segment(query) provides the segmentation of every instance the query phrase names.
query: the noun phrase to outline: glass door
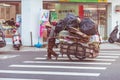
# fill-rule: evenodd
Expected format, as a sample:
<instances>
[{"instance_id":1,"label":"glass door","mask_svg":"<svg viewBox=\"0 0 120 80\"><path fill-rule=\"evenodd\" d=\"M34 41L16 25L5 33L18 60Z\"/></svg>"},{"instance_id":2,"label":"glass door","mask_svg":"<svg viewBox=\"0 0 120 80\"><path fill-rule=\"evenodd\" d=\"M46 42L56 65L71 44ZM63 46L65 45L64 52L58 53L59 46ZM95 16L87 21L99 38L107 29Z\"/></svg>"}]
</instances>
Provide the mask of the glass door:
<instances>
[{"instance_id":1,"label":"glass door","mask_svg":"<svg viewBox=\"0 0 120 80\"><path fill-rule=\"evenodd\" d=\"M107 38L106 34L107 36L107 6L102 4L103 5L99 4L85 4L84 7L84 17L88 17L94 20L94 21L98 26L98 30L100 34L100 36L103 38L101 39L106 39Z\"/></svg>"},{"instance_id":2,"label":"glass door","mask_svg":"<svg viewBox=\"0 0 120 80\"><path fill-rule=\"evenodd\" d=\"M107 38L107 6L105 5L99 5L98 8L98 29L101 36L103 40L106 40Z\"/></svg>"}]
</instances>

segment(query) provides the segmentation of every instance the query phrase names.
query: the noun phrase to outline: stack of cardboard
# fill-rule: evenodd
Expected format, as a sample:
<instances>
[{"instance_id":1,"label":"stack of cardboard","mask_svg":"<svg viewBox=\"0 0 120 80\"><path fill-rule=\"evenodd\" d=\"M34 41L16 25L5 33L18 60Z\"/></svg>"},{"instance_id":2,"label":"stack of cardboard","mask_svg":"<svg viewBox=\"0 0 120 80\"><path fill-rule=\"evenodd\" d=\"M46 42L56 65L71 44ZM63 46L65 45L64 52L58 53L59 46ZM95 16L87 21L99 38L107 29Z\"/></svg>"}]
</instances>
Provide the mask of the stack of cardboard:
<instances>
[{"instance_id":1,"label":"stack of cardboard","mask_svg":"<svg viewBox=\"0 0 120 80\"><path fill-rule=\"evenodd\" d=\"M93 58L98 56L99 50L100 49L99 46L100 45L99 38L97 35L93 35L89 36L84 33L80 31L78 31L80 30L73 27L71 27L68 29L69 35L68 34L64 36L65 35L60 35L65 37L60 37L64 39L62 42L61 47L61 49L60 49L62 53L69 53L66 51L71 51L75 53L75 50L71 50L67 50L68 46L70 46L70 43L69 42L80 44L82 44L83 48L84 46L85 52L87 57L92 57ZM70 47L73 49L74 49L74 46L76 49L76 46L74 45Z\"/></svg>"}]
</instances>

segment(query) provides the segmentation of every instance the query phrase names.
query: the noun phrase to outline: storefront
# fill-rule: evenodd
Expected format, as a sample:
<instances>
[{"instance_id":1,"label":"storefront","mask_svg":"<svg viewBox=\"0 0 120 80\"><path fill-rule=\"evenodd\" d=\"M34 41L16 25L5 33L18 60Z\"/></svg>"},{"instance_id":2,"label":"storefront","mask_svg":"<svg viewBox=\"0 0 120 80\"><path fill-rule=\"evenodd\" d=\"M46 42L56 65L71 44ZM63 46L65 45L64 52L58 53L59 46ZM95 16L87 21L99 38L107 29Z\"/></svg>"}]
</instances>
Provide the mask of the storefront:
<instances>
[{"instance_id":1,"label":"storefront","mask_svg":"<svg viewBox=\"0 0 120 80\"><path fill-rule=\"evenodd\" d=\"M40 23L39 22L42 9L45 9L50 10L52 18L51 17L51 21L58 21L58 19L63 18L66 13L67 12L71 12L78 16L83 17L91 17L98 25L99 32L103 39L107 39L108 38L110 33L113 29L116 24L116 22L117 20L119 24L120 22L120 14L119 10L115 10L115 9L118 4L119 7L120 0L28 0L20 0L22 1L21 5L22 15L22 37L23 45L31 45L31 41L34 45L35 44L38 42L38 31ZM33 41L29 40L31 39L29 35L30 35L30 31L31 33L32 31ZM60 7L56 8L58 4L59 6ZM43 42L41 41L40 41L41 43ZM77 9L76 7L77 5ZM67 8L69 9L66 9ZM61 16L58 16L59 15Z\"/></svg>"},{"instance_id":2,"label":"storefront","mask_svg":"<svg viewBox=\"0 0 120 80\"><path fill-rule=\"evenodd\" d=\"M56 13L57 17L53 18L51 16L50 21L59 21L61 19L65 18L66 14L68 13L72 13L77 16L78 16L82 19L83 18L88 17L94 20L95 22L98 26L99 32L102 38L104 39L106 38L108 33L107 32L107 25L108 27L107 23L108 19L107 21L108 17L107 19L108 13L107 15L108 10L108 8L107 10L109 4L108 4L106 0L102 2L99 1L99 2L96 0L87 0L83 2L83 0L60 0L59 2L51 1L44 1L44 7L42 8L50 10L52 13L53 15L53 12ZM54 20L52 19L56 19Z\"/></svg>"},{"instance_id":3,"label":"storefront","mask_svg":"<svg viewBox=\"0 0 120 80\"><path fill-rule=\"evenodd\" d=\"M18 22L18 18L20 18L21 12L21 2L19 1L13 1L15 2L12 1L0 0L0 29L2 29L5 35L6 39L7 40L7 39L11 39L11 38L13 34L12 30L14 30L12 29L16 27L12 25L12 26L8 24L8 21L12 19L14 19L14 22ZM7 41L9 44L9 42L12 43L10 41Z\"/></svg>"},{"instance_id":4,"label":"storefront","mask_svg":"<svg viewBox=\"0 0 120 80\"><path fill-rule=\"evenodd\" d=\"M0 1L5 2L12 2L19 1L21 3L20 6L21 13L22 17L21 33L23 45L29 46L32 44L30 43L36 44L38 41L38 32L40 24L40 19L41 11L44 9L50 10L51 16L49 17L51 17L50 21L55 22L53 21L57 21L65 16L66 13L70 12L76 15L76 16L80 16L81 18L85 17L89 17L93 19L98 25L99 32L103 39L108 38L110 33L113 29L116 24L116 22L117 20L119 24L120 22L120 10L116 10L116 6L119 6L120 1L118 0L28 0L0 0ZM32 33L32 40L34 41L31 41L30 33ZM41 41L40 41L41 43L43 42Z\"/></svg>"}]
</instances>

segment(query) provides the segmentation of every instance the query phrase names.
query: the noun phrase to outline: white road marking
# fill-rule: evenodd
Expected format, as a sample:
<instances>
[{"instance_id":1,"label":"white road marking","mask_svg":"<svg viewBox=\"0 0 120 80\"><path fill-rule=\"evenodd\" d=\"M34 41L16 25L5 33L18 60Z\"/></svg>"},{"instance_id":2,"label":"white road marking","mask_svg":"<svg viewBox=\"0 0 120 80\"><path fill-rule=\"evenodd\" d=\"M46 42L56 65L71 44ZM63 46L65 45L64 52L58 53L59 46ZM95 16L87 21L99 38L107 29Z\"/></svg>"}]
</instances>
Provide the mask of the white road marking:
<instances>
[{"instance_id":1,"label":"white road marking","mask_svg":"<svg viewBox=\"0 0 120 80\"><path fill-rule=\"evenodd\" d=\"M105 56L104 55L104 54L100 55L96 58L119 58L119 56L113 56L114 54L110 56L109 55ZM59 57L63 57L63 58L68 56L66 55L59 55ZM74 57L74 55L71 55L71 57ZM54 57L53 54L52 57ZM46 54L45 56L47 56Z\"/></svg>"},{"instance_id":2,"label":"white road marking","mask_svg":"<svg viewBox=\"0 0 120 80\"><path fill-rule=\"evenodd\" d=\"M88 60L99 61L117 61L114 59L104 59L100 58L102 59L92 58L87 58L85 59L84 60L84 61ZM66 57L62 57L64 58L59 57L61 58L58 57L58 60L70 60ZM45 60L47 58L36 57L35 60ZM77 58L73 58L71 59L75 59ZM51 58L54 59L56 58Z\"/></svg>"},{"instance_id":3,"label":"white road marking","mask_svg":"<svg viewBox=\"0 0 120 80\"><path fill-rule=\"evenodd\" d=\"M14 78L0 78L0 80L44 80L42 79L26 79Z\"/></svg>"},{"instance_id":4,"label":"white road marking","mask_svg":"<svg viewBox=\"0 0 120 80\"><path fill-rule=\"evenodd\" d=\"M4 73L17 74L33 74L31 75L37 74L50 75L55 75L64 76L62 75L67 76L92 76L97 77L101 74L99 73L86 73L72 72L57 72L43 71L27 71L13 70L0 70L0 73Z\"/></svg>"},{"instance_id":5,"label":"white road marking","mask_svg":"<svg viewBox=\"0 0 120 80\"><path fill-rule=\"evenodd\" d=\"M100 61L117 61L114 59L103 59L91 58L87 58L84 60L89 60Z\"/></svg>"},{"instance_id":6,"label":"white road marking","mask_svg":"<svg viewBox=\"0 0 120 80\"><path fill-rule=\"evenodd\" d=\"M53 68L66 69L88 69L97 70L95 69L100 70L105 70L107 68L105 67L87 67L83 66L85 67L73 66L68 66L54 65L11 65L8 67L16 67L29 68Z\"/></svg>"},{"instance_id":7,"label":"white road marking","mask_svg":"<svg viewBox=\"0 0 120 80\"><path fill-rule=\"evenodd\" d=\"M119 58L119 56L99 56L96 58Z\"/></svg>"},{"instance_id":8,"label":"white road marking","mask_svg":"<svg viewBox=\"0 0 120 80\"><path fill-rule=\"evenodd\" d=\"M107 55L116 56L120 56L120 53L100 53L100 55Z\"/></svg>"},{"instance_id":9,"label":"white road marking","mask_svg":"<svg viewBox=\"0 0 120 80\"><path fill-rule=\"evenodd\" d=\"M18 56L20 55L0 55L0 59L4 59L13 58Z\"/></svg>"},{"instance_id":10,"label":"white road marking","mask_svg":"<svg viewBox=\"0 0 120 80\"><path fill-rule=\"evenodd\" d=\"M97 58L119 58L119 56L113 56L114 54L110 56L111 55L106 55L106 57L103 53L102 55L97 56ZM62 56L63 58L68 56L66 55L59 55L60 59ZM70 56L74 58L76 56L72 55ZM53 54L52 57L54 57ZM47 56L46 54L45 56Z\"/></svg>"},{"instance_id":11,"label":"white road marking","mask_svg":"<svg viewBox=\"0 0 120 80\"><path fill-rule=\"evenodd\" d=\"M115 49L111 50L112 49L108 50L100 50L100 52L119 52L120 50L113 50Z\"/></svg>"},{"instance_id":12,"label":"white road marking","mask_svg":"<svg viewBox=\"0 0 120 80\"><path fill-rule=\"evenodd\" d=\"M47 61L25 61L22 63L45 63L56 64L60 63L61 64L87 64L100 65L111 65L111 63L105 62L55 62L51 61L53 62Z\"/></svg>"}]
</instances>

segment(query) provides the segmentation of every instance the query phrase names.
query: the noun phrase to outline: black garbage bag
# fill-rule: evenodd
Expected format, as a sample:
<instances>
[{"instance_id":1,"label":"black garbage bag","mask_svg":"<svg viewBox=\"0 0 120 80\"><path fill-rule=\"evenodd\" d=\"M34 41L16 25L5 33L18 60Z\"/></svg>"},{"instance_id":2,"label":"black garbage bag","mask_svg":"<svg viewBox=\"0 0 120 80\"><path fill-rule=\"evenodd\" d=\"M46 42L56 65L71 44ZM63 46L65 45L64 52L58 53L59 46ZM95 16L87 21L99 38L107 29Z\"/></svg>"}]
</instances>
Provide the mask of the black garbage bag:
<instances>
[{"instance_id":1,"label":"black garbage bag","mask_svg":"<svg viewBox=\"0 0 120 80\"><path fill-rule=\"evenodd\" d=\"M88 35L93 35L97 34L98 30L97 31L97 26L92 19L88 18L84 18L80 23L79 25L80 29L80 31Z\"/></svg>"},{"instance_id":2,"label":"black garbage bag","mask_svg":"<svg viewBox=\"0 0 120 80\"><path fill-rule=\"evenodd\" d=\"M78 21L77 20L77 16L73 15L75 14L69 13L68 13L64 19L66 26L66 28L73 27L78 27L79 25Z\"/></svg>"},{"instance_id":3,"label":"black garbage bag","mask_svg":"<svg viewBox=\"0 0 120 80\"><path fill-rule=\"evenodd\" d=\"M119 25L115 26L114 30L110 33L110 37L108 39L109 42L112 43L116 42L118 40L117 37L118 30L118 26Z\"/></svg>"},{"instance_id":4,"label":"black garbage bag","mask_svg":"<svg viewBox=\"0 0 120 80\"><path fill-rule=\"evenodd\" d=\"M77 18L74 14L70 13L68 13L64 19L66 22L73 20Z\"/></svg>"},{"instance_id":5,"label":"black garbage bag","mask_svg":"<svg viewBox=\"0 0 120 80\"><path fill-rule=\"evenodd\" d=\"M61 21L58 21L55 28L55 32L58 33L64 29L65 29L65 27L66 25L64 20L59 20Z\"/></svg>"},{"instance_id":6,"label":"black garbage bag","mask_svg":"<svg viewBox=\"0 0 120 80\"><path fill-rule=\"evenodd\" d=\"M70 27L74 27L77 28L79 26L79 22L78 24L77 19L72 20L68 21L66 25L67 29Z\"/></svg>"},{"instance_id":7,"label":"black garbage bag","mask_svg":"<svg viewBox=\"0 0 120 80\"><path fill-rule=\"evenodd\" d=\"M63 30L68 30L70 26L71 27L75 27L75 28L79 27L79 24L78 17L71 13L68 13L64 19L63 20L59 20L57 24L56 23L55 32L58 33Z\"/></svg>"}]
</instances>

